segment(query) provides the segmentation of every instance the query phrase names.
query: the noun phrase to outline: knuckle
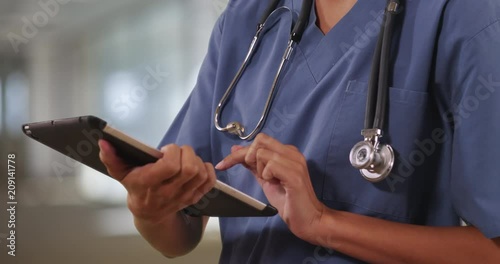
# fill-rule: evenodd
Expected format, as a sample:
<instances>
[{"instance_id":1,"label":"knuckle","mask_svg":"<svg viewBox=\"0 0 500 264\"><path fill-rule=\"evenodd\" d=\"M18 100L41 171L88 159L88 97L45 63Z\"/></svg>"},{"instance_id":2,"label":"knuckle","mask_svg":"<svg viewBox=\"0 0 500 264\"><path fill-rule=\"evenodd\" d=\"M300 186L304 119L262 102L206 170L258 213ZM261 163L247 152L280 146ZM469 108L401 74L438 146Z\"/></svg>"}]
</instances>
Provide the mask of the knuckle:
<instances>
[{"instance_id":1,"label":"knuckle","mask_svg":"<svg viewBox=\"0 0 500 264\"><path fill-rule=\"evenodd\" d=\"M182 174L190 176L193 176L199 173L199 167L194 164L191 163L183 165L182 170Z\"/></svg>"},{"instance_id":2,"label":"knuckle","mask_svg":"<svg viewBox=\"0 0 500 264\"><path fill-rule=\"evenodd\" d=\"M168 201L170 203L175 202L179 195L174 190L173 192L172 188L163 186L164 187L162 187L156 191L156 195L157 195L163 199L164 201Z\"/></svg>"},{"instance_id":3,"label":"knuckle","mask_svg":"<svg viewBox=\"0 0 500 264\"><path fill-rule=\"evenodd\" d=\"M273 169L273 166L274 168L277 164L275 160L272 159L268 161L265 167L267 168L267 170Z\"/></svg>"},{"instance_id":4,"label":"knuckle","mask_svg":"<svg viewBox=\"0 0 500 264\"><path fill-rule=\"evenodd\" d=\"M205 184L210 186L210 188L215 184L216 180L216 178L215 173L210 173L209 171L206 175L205 181L203 182L207 183Z\"/></svg>"},{"instance_id":5,"label":"knuckle","mask_svg":"<svg viewBox=\"0 0 500 264\"><path fill-rule=\"evenodd\" d=\"M206 171L208 175L209 178L212 174L215 175L215 169L213 164L209 162L205 162L204 164L205 164Z\"/></svg>"},{"instance_id":6,"label":"knuckle","mask_svg":"<svg viewBox=\"0 0 500 264\"><path fill-rule=\"evenodd\" d=\"M160 159L160 161L164 169L164 174L165 172L168 176L172 176L178 174L181 170L181 166L178 162L174 162L174 160L167 157Z\"/></svg>"},{"instance_id":7,"label":"knuckle","mask_svg":"<svg viewBox=\"0 0 500 264\"><path fill-rule=\"evenodd\" d=\"M251 147L249 151L246 154L244 158L245 162L248 163L253 163L254 159L255 160L257 153L259 149L257 148Z\"/></svg>"},{"instance_id":8,"label":"knuckle","mask_svg":"<svg viewBox=\"0 0 500 264\"><path fill-rule=\"evenodd\" d=\"M183 205L183 207L188 206L193 204L193 202L191 202L195 199L193 199L194 193L191 191L189 191L181 195L180 200L179 198L179 203Z\"/></svg>"},{"instance_id":9,"label":"knuckle","mask_svg":"<svg viewBox=\"0 0 500 264\"><path fill-rule=\"evenodd\" d=\"M275 152L271 152L270 155L270 161L277 161L281 159L282 158L282 154Z\"/></svg>"},{"instance_id":10,"label":"knuckle","mask_svg":"<svg viewBox=\"0 0 500 264\"><path fill-rule=\"evenodd\" d=\"M266 139L267 136L263 133L259 133L255 138L255 141L253 142L260 142Z\"/></svg>"},{"instance_id":11,"label":"knuckle","mask_svg":"<svg viewBox=\"0 0 500 264\"><path fill-rule=\"evenodd\" d=\"M286 146L292 150L292 151L299 152L299 149L294 145L288 145Z\"/></svg>"},{"instance_id":12,"label":"knuckle","mask_svg":"<svg viewBox=\"0 0 500 264\"><path fill-rule=\"evenodd\" d=\"M211 174L210 173L209 178L210 182L212 186L215 185L216 181L217 181L217 177L215 173L215 172Z\"/></svg>"},{"instance_id":13,"label":"knuckle","mask_svg":"<svg viewBox=\"0 0 500 264\"><path fill-rule=\"evenodd\" d=\"M169 144L164 146L160 149L164 152L172 151L176 151L180 150L180 147L178 145L174 144Z\"/></svg>"},{"instance_id":14,"label":"knuckle","mask_svg":"<svg viewBox=\"0 0 500 264\"><path fill-rule=\"evenodd\" d=\"M194 153L194 149L190 146L186 145L182 145L180 148L182 149L180 150L187 151L193 153Z\"/></svg>"},{"instance_id":15,"label":"knuckle","mask_svg":"<svg viewBox=\"0 0 500 264\"><path fill-rule=\"evenodd\" d=\"M216 182L216 178L214 177L209 177L209 178L206 183L204 187L203 188L203 192L205 193L209 192L212 188L214 188Z\"/></svg>"},{"instance_id":16,"label":"knuckle","mask_svg":"<svg viewBox=\"0 0 500 264\"><path fill-rule=\"evenodd\" d=\"M244 159L245 163L250 165L251 164L255 163L253 162L253 158L249 155L246 155Z\"/></svg>"},{"instance_id":17,"label":"knuckle","mask_svg":"<svg viewBox=\"0 0 500 264\"><path fill-rule=\"evenodd\" d=\"M154 175L154 171L153 173L150 168L153 166L150 164L148 164L143 167L139 167L134 169L129 173L131 177L132 179L132 177L140 181L146 181L147 178L150 178L151 175Z\"/></svg>"},{"instance_id":18,"label":"knuckle","mask_svg":"<svg viewBox=\"0 0 500 264\"><path fill-rule=\"evenodd\" d=\"M195 204L199 202L203 196L204 195L203 193L199 191L195 191L192 196L191 199L190 203L193 204Z\"/></svg>"},{"instance_id":19,"label":"knuckle","mask_svg":"<svg viewBox=\"0 0 500 264\"><path fill-rule=\"evenodd\" d=\"M300 155L299 158L300 163L307 167L307 159L302 155Z\"/></svg>"},{"instance_id":20,"label":"knuckle","mask_svg":"<svg viewBox=\"0 0 500 264\"><path fill-rule=\"evenodd\" d=\"M137 193L142 192L152 185L152 181L155 174L152 174L149 170L141 169L134 169L124 177L129 180L123 182L124 186L125 184L131 189L129 190L133 190Z\"/></svg>"},{"instance_id":21,"label":"knuckle","mask_svg":"<svg viewBox=\"0 0 500 264\"><path fill-rule=\"evenodd\" d=\"M302 163L302 162L300 163L294 163L296 164L295 166L295 170L302 175L304 175L308 174L308 167L306 163Z\"/></svg>"},{"instance_id":22,"label":"knuckle","mask_svg":"<svg viewBox=\"0 0 500 264\"><path fill-rule=\"evenodd\" d=\"M198 177L197 175L198 179L197 180L201 181L199 182L204 182L209 178L208 173L204 172L205 173L199 173Z\"/></svg>"},{"instance_id":23,"label":"knuckle","mask_svg":"<svg viewBox=\"0 0 500 264\"><path fill-rule=\"evenodd\" d=\"M262 158L262 157L264 154L264 149L257 149L255 153L256 153L255 155L257 159Z\"/></svg>"}]
</instances>

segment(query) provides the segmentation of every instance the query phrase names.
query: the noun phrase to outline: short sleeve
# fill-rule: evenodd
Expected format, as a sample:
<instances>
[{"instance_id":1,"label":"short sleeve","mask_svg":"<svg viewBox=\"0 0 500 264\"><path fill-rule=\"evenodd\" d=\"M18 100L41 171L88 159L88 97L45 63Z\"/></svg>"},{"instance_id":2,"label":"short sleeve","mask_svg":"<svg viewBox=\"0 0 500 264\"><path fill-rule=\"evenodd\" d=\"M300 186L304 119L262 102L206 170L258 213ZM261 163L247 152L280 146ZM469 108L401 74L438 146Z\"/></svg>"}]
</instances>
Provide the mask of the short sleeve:
<instances>
[{"instance_id":1,"label":"short sleeve","mask_svg":"<svg viewBox=\"0 0 500 264\"><path fill-rule=\"evenodd\" d=\"M456 65L450 67L456 70L453 74L454 78L451 83L454 95L452 100L451 106L454 117L454 132L452 145L451 192L453 205L458 214L468 223L476 227L486 236L490 238L500 237L500 22L497 20L492 22L463 43L458 50Z\"/></svg>"},{"instance_id":2,"label":"short sleeve","mask_svg":"<svg viewBox=\"0 0 500 264\"><path fill-rule=\"evenodd\" d=\"M207 53L205 57L199 72L196 85L165 135L159 145L160 147L169 144L187 145L191 146L202 159L207 162L211 162L210 130L212 122L212 102L217 72L221 38L225 14L225 11L218 19L212 32Z\"/></svg>"}]
</instances>

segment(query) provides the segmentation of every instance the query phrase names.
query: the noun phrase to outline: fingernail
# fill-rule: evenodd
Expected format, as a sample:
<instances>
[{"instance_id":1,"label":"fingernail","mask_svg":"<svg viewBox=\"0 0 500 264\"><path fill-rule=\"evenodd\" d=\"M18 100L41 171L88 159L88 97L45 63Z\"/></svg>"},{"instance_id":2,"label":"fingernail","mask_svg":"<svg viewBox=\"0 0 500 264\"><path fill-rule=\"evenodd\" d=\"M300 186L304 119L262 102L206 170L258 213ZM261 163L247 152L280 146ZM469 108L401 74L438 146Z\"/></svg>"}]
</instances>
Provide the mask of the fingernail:
<instances>
[{"instance_id":1,"label":"fingernail","mask_svg":"<svg viewBox=\"0 0 500 264\"><path fill-rule=\"evenodd\" d=\"M215 167L215 169L220 170L224 168L225 164L224 160L220 161Z\"/></svg>"}]
</instances>

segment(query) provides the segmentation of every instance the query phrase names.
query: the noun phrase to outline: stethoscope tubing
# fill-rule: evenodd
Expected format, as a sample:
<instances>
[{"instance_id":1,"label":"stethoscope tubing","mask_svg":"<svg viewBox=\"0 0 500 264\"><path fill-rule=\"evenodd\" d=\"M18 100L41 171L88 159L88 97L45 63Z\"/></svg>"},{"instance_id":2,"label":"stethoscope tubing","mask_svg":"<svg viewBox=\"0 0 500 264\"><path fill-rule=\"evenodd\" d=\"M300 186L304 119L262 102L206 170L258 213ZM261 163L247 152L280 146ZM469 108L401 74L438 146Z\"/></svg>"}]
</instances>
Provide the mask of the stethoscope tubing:
<instances>
[{"instance_id":1,"label":"stethoscope tubing","mask_svg":"<svg viewBox=\"0 0 500 264\"><path fill-rule=\"evenodd\" d=\"M290 34L290 37L285 51L282 57L280 64L276 73L262 113L256 126L249 134L245 135L245 127L238 122L231 122L223 128L220 123L222 112L230 95L233 91L250 61L262 36L263 30L268 18L276 11L279 0L273 0L261 18L258 25L256 34L253 38L249 49L243 62L228 88L219 102L215 111L214 118L214 123L217 130L223 132L228 132L232 134L236 134L241 140L252 140L262 129L269 114L277 89L279 81L287 60L289 60L294 48L300 41L309 21L309 17L312 7L313 0L303 0L301 11L298 19Z\"/></svg>"},{"instance_id":2,"label":"stethoscope tubing","mask_svg":"<svg viewBox=\"0 0 500 264\"><path fill-rule=\"evenodd\" d=\"M391 52L395 19L395 15L399 12L400 0L387 0L387 6L385 10L380 32L372 62L365 112L364 128L361 133L365 139L353 147L349 155L351 164L360 171L363 177L371 182L377 182L386 178L390 173L394 164L395 156L391 145L380 143L380 139L383 135L387 113L389 90L389 65L391 58ZM219 131L236 135L243 140L252 140L262 129L268 117L286 61L289 60L294 48L301 40L309 20L310 14L313 4L313 0L303 0L301 10L298 19L291 31L289 40L275 76L262 113L256 126L249 134L245 135L245 127L237 121L230 122L224 127L220 126L221 116L229 97L235 88L251 59L262 36L265 25L270 16L277 10L279 0L273 0L266 9L258 24L257 29L244 60L219 102L215 111L214 120L215 127Z\"/></svg>"},{"instance_id":3,"label":"stethoscope tubing","mask_svg":"<svg viewBox=\"0 0 500 264\"><path fill-rule=\"evenodd\" d=\"M383 23L373 59L372 64L372 68L367 95L367 100L366 107L364 129L379 129L383 130L385 127L385 121L387 114L387 109L389 86L389 65L391 58L391 47L395 23L395 15L397 12L396 8L399 4L399 0L390 0L382 22ZM391 3L398 3L392 10L391 8Z\"/></svg>"}]
</instances>

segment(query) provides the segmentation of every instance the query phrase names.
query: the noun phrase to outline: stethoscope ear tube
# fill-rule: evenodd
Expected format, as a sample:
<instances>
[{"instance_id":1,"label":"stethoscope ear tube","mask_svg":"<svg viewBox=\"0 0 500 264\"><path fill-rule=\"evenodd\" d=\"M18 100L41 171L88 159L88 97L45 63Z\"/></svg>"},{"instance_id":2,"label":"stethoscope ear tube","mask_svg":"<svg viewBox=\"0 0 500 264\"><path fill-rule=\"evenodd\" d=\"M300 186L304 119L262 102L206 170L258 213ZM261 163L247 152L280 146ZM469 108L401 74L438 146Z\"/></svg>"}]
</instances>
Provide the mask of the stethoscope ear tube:
<instances>
[{"instance_id":1,"label":"stethoscope ear tube","mask_svg":"<svg viewBox=\"0 0 500 264\"><path fill-rule=\"evenodd\" d=\"M372 61L371 72L367 93L367 99L365 113L364 129L370 129L374 127L375 112L376 108L377 98L377 86L379 82L381 56L382 48L384 37L385 26L386 19L386 15L384 15L381 28L380 34L377 43Z\"/></svg>"},{"instance_id":2,"label":"stethoscope ear tube","mask_svg":"<svg viewBox=\"0 0 500 264\"><path fill-rule=\"evenodd\" d=\"M361 133L364 138L364 140L356 144L351 150L349 157L351 164L354 168L358 169L364 178L371 182L377 182L386 178L390 173L394 164L395 156L392 146L379 142L383 135L383 128L385 128L385 120L387 113L387 108L389 92L389 65L391 58L391 48L395 19L395 15L399 12L400 5L399 0L389 0L384 15L379 38L376 47L372 63L372 68L367 95L367 99L365 113L364 128Z\"/></svg>"},{"instance_id":3,"label":"stethoscope ear tube","mask_svg":"<svg viewBox=\"0 0 500 264\"><path fill-rule=\"evenodd\" d=\"M301 11L298 20L293 29L291 33L291 40L292 40L297 43L300 42L306 27L309 21L310 14L312 7L312 1L314 0L304 0L302 4Z\"/></svg>"},{"instance_id":4,"label":"stethoscope ear tube","mask_svg":"<svg viewBox=\"0 0 500 264\"><path fill-rule=\"evenodd\" d=\"M394 164L395 157L392 146L380 143L383 134L382 130L385 126L385 118L387 109L389 84L389 67L392 38L394 26L394 16L400 11L399 0L388 0L387 8L385 12L380 34L374 54L367 96L364 128L361 133L365 139L353 147L349 156L351 164L360 171L364 178L371 182L377 182L386 178L390 173ZM266 21L272 13L276 10L279 0L272 0L261 18L255 35L245 58L242 64L218 104L214 116L214 123L217 130L235 135L244 140L252 140L262 128L269 113L285 62L289 59L295 45L299 43L309 21L309 17L312 7L313 0L304 0L297 23L293 27L288 44L274 79L261 116L256 126L249 134L245 135L245 127L237 121L230 122L224 127L220 124L222 113L228 99L254 54Z\"/></svg>"},{"instance_id":5,"label":"stethoscope ear tube","mask_svg":"<svg viewBox=\"0 0 500 264\"><path fill-rule=\"evenodd\" d=\"M389 63L391 59L391 48L393 32L394 31L395 13L393 11L387 10L385 17L385 22L383 34L383 42L381 47L380 62L380 68L378 82L378 90L376 110L374 118L374 122L373 127L383 129L385 126L385 120L387 113L387 107L389 84ZM388 7L389 10L391 4L395 1L391 1Z\"/></svg>"},{"instance_id":6,"label":"stethoscope ear tube","mask_svg":"<svg viewBox=\"0 0 500 264\"><path fill-rule=\"evenodd\" d=\"M254 54L260 40L263 34L265 25L270 16L276 11L279 0L273 0L267 8L259 23L257 30L244 60L235 76L224 93L215 110L214 117L214 125L219 132L226 132L237 136L243 140L252 140L261 130L266 120L276 93L279 81L285 65L285 62L289 60L291 54L294 46L298 44L309 21L309 17L312 7L313 0L304 0L298 21L293 28L285 51L275 76L262 113L257 124L253 130L249 131L245 131L244 125L236 121L229 122L226 126L222 126L220 122L223 111L229 97L236 86ZM246 132L250 133L245 135ZM289 11L290 9L285 7Z\"/></svg>"},{"instance_id":7,"label":"stethoscope ear tube","mask_svg":"<svg viewBox=\"0 0 500 264\"><path fill-rule=\"evenodd\" d=\"M259 27L264 24L267 19L270 15L277 7L280 1L281 0L272 0L271 4L267 7L265 11L261 17L259 21L259 23L258 27Z\"/></svg>"}]
</instances>

